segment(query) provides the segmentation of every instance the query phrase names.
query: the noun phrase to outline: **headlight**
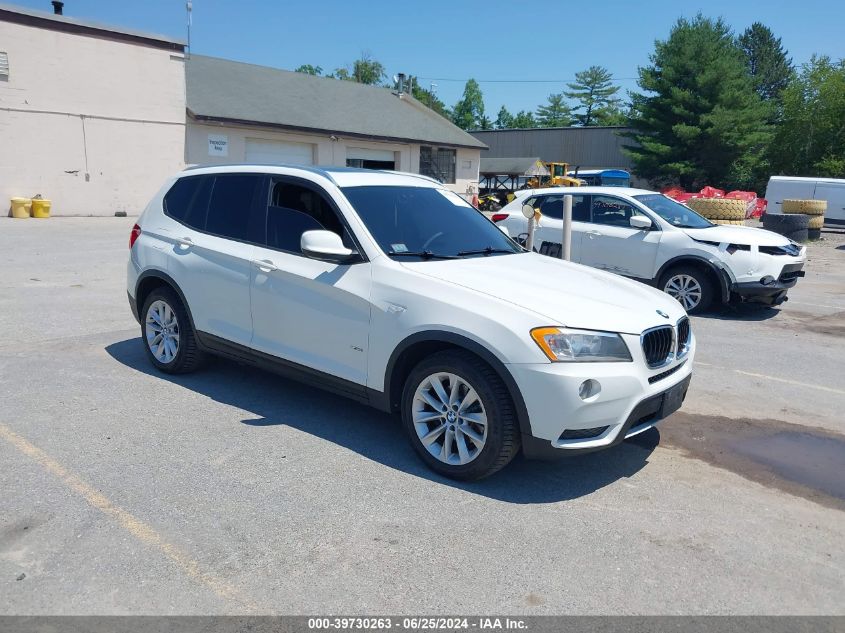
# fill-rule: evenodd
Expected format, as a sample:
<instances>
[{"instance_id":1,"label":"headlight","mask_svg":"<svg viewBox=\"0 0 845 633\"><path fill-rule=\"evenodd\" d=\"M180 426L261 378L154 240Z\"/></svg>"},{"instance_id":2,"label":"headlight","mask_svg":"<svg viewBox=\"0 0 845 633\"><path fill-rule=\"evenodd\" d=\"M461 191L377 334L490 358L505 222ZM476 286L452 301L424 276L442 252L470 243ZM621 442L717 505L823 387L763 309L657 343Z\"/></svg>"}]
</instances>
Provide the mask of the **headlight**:
<instances>
[{"instance_id":1,"label":"headlight","mask_svg":"<svg viewBox=\"0 0 845 633\"><path fill-rule=\"evenodd\" d=\"M619 334L606 332L552 327L543 327L532 329L531 334L533 339L552 362L631 362L632 358L626 345Z\"/></svg>"}]
</instances>

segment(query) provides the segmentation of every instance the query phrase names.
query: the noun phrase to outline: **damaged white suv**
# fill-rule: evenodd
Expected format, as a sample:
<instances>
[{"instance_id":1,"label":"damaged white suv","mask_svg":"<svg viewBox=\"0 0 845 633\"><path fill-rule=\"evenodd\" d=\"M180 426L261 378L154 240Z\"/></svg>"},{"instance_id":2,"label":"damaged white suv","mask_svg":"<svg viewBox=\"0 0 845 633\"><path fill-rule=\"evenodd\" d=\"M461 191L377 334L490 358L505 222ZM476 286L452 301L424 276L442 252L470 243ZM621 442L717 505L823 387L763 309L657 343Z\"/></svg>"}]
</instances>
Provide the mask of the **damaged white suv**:
<instances>
[{"instance_id":1,"label":"damaged white suv","mask_svg":"<svg viewBox=\"0 0 845 633\"><path fill-rule=\"evenodd\" d=\"M777 306L787 299L787 292L804 273L807 249L778 234L753 227L716 225L686 206L656 192L621 187L581 187L577 188L549 188L523 192L491 218L516 236L527 231L527 221L522 214L522 206L527 203L540 211L542 217L535 233L534 246L541 253L559 257L562 239L563 195L573 195L571 260L632 278L655 286L677 299L689 313L702 312L714 302L748 301Z\"/></svg>"},{"instance_id":2,"label":"damaged white suv","mask_svg":"<svg viewBox=\"0 0 845 633\"><path fill-rule=\"evenodd\" d=\"M390 412L399 412L416 452L433 470L453 478L472 479L487 476L506 465L521 448L528 456L565 454L608 447L647 429L682 406L691 376L695 343L685 311L677 301L654 289L604 272L525 251L463 199L431 179L416 175L350 169L244 165L190 169L168 181L143 212L131 234L127 287L131 309L141 325L141 343L151 363L165 373L195 371L209 352L264 367Z\"/></svg>"}]
</instances>

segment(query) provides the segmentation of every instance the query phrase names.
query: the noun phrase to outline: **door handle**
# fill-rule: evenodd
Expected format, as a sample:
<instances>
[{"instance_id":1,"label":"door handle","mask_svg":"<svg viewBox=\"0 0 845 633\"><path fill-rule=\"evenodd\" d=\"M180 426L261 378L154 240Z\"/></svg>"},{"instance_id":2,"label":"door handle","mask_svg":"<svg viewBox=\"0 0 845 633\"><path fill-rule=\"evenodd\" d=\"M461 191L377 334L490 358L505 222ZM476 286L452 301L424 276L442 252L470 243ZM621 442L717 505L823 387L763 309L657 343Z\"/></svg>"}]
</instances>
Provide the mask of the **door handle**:
<instances>
[{"instance_id":1,"label":"door handle","mask_svg":"<svg viewBox=\"0 0 845 633\"><path fill-rule=\"evenodd\" d=\"M177 238L176 240L179 245L186 247L190 247L194 245L194 243L190 237L183 237L181 238Z\"/></svg>"},{"instance_id":2,"label":"door handle","mask_svg":"<svg viewBox=\"0 0 845 633\"><path fill-rule=\"evenodd\" d=\"M278 266L269 260L253 260L253 264L263 272L269 272L273 271L278 270Z\"/></svg>"},{"instance_id":3,"label":"door handle","mask_svg":"<svg viewBox=\"0 0 845 633\"><path fill-rule=\"evenodd\" d=\"M586 234L591 238L589 239L594 239L595 237L602 236L602 235L603 234L598 231L592 230L591 231L587 231Z\"/></svg>"}]
</instances>

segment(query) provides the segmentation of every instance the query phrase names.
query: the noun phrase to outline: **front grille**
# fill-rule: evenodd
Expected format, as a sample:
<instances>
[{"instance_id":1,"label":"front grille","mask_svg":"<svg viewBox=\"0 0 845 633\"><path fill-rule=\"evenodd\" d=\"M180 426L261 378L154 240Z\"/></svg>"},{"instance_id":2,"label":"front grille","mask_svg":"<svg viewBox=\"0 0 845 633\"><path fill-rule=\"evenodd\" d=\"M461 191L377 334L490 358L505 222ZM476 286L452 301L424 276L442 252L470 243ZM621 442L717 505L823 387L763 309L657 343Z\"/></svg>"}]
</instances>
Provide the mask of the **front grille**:
<instances>
[{"instance_id":1,"label":"front grille","mask_svg":"<svg viewBox=\"0 0 845 633\"><path fill-rule=\"evenodd\" d=\"M791 256L795 257L801 254L801 246L797 244L791 243L785 246L759 246L758 249L760 253L777 256Z\"/></svg>"},{"instance_id":2,"label":"front grille","mask_svg":"<svg viewBox=\"0 0 845 633\"><path fill-rule=\"evenodd\" d=\"M673 367L668 370L650 377L648 379L649 384L653 384L659 381L668 377L678 371L685 363L683 362Z\"/></svg>"},{"instance_id":3,"label":"front grille","mask_svg":"<svg viewBox=\"0 0 845 633\"><path fill-rule=\"evenodd\" d=\"M677 328L677 357L680 358L686 355L689 350L691 339L691 331L690 322L687 317L683 317L678 323Z\"/></svg>"},{"instance_id":4,"label":"front grille","mask_svg":"<svg viewBox=\"0 0 845 633\"><path fill-rule=\"evenodd\" d=\"M577 429L565 430L561 435L559 439L561 440L576 439L587 439L599 436L607 430L608 426L603 426L601 427L597 427L585 429Z\"/></svg>"},{"instance_id":5,"label":"front grille","mask_svg":"<svg viewBox=\"0 0 845 633\"><path fill-rule=\"evenodd\" d=\"M671 359L674 353L674 330L672 326L667 325L648 330L641 335L641 343L645 356L647 364L649 368L656 368L662 366Z\"/></svg>"}]
</instances>

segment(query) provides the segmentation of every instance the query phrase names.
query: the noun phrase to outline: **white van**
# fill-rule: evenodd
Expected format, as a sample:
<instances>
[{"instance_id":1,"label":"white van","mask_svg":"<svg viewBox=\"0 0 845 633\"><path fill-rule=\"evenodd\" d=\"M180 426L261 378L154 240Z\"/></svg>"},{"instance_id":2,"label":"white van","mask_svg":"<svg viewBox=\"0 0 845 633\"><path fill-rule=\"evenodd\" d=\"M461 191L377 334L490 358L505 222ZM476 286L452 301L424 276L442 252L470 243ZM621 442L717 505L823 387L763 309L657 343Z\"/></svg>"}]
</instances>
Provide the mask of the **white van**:
<instances>
[{"instance_id":1,"label":"white van","mask_svg":"<svg viewBox=\"0 0 845 633\"><path fill-rule=\"evenodd\" d=\"M818 200L827 200L828 206L825 216L825 223L845 224L845 179L780 176L772 176L768 183L765 197L768 202L767 213L777 214L782 213L782 203L783 199Z\"/></svg>"}]
</instances>

